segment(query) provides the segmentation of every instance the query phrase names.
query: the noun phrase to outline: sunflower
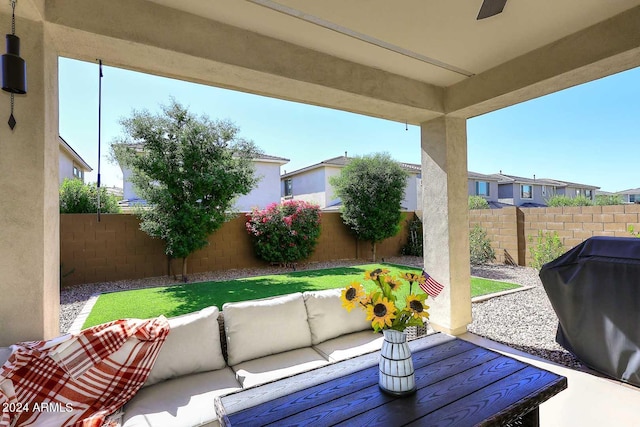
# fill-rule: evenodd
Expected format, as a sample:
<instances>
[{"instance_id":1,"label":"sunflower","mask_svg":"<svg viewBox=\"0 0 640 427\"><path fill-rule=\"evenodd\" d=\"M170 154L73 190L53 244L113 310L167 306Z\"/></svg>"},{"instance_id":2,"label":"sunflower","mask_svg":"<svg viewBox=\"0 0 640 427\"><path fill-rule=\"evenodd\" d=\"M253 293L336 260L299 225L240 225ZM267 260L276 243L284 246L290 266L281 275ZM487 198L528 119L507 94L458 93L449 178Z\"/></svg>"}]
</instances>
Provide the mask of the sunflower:
<instances>
[{"instance_id":1,"label":"sunflower","mask_svg":"<svg viewBox=\"0 0 640 427\"><path fill-rule=\"evenodd\" d=\"M342 305L349 313L365 295L364 290L359 282L354 281L344 289L342 290L341 297Z\"/></svg>"},{"instance_id":2,"label":"sunflower","mask_svg":"<svg viewBox=\"0 0 640 427\"><path fill-rule=\"evenodd\" d=\"M394 291L400 287L402 285L398 278L397 278L390 276L382 276L384 277L384 281L388 284L391 290Z\"/></svg>"},{"instance_id":3,"label":"sunflower","mask_svg":"<svg viewBox=\"0 0 640 427\"><path fill-rule=\"evenodd\" d=\"M377 331L384 328L385 326L390 327L396 316L396 312L397 310L394 304L385 297L376 299L374 303L367 306L367 320L373 321L372 322L373 329Z\"/></svg>"},{"instance_id":4,"label":"sunflower","mask_svg":"<svg viewBox=\"0 0 640 427\"><path fill-rule=\"evenodd\" d=\"M406 297L406 309L410 311L412 317L417 319L421 319L424 317L430 317L426 310L430 307L426 305L424 303L428 295L423 294L417 295L411 294Z\"/></svg>"},{"instance_id":5,"label":"sunflower","mask_svg":"<svg viewBox=\"0 0 640 427\"><path fill-rule=\"evenodd\" d=\"M416 282L420 283L425 281L425 277L420 274L412 273L406 272L408 273L403 273L402 272L401 277L410 283Z\"/></svg>"},{"instance_id":6,"label":"sunflower","mask_svg":"<svg viewBox=\"0 0 640 427\"><path fill-rule=\"evenodd\" d=\"M369 271L365 272L365 280L369 280L376 281L380 275L385 275L389 273L389 269L379 269L379 268L372 271Z\"/></svg>"}]
</instances>

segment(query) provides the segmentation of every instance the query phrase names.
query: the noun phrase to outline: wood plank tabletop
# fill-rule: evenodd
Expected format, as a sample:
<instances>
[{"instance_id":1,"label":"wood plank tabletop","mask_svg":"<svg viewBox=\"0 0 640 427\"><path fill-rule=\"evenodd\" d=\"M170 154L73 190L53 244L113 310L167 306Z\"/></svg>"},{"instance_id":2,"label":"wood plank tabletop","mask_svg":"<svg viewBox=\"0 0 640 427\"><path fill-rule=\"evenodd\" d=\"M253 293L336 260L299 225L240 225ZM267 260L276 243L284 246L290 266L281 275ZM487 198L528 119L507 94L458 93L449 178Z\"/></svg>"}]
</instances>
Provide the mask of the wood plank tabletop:
<instances>
[{"instance_id":1,"label":"wood plank tabletop","mask_svg":"<svg viewBox=\"0 0 640 427\"><path fill-rule=\"evenodd\" d=\"M398 425L449 426L504 425L534 410L543 402L567 387L566 378L471 343L443 334L435 334L415 341L421 341L422 348L412 353L418 390L410 396L398 397L383 393L378 386L378 369L377 365L346 373L289 393L282 393L274 398L232 413L225 406L225 401L236 402L244 398L250 400L260 387L239 392L229 397L222 397L216 403L222 425L237 426L276 425L291 425L394 426ZM317 369L314 378L322 378L323 370L331 371L330 366ZM293 377L275 382L285 386Z\"/></svg>"}]
</instances>

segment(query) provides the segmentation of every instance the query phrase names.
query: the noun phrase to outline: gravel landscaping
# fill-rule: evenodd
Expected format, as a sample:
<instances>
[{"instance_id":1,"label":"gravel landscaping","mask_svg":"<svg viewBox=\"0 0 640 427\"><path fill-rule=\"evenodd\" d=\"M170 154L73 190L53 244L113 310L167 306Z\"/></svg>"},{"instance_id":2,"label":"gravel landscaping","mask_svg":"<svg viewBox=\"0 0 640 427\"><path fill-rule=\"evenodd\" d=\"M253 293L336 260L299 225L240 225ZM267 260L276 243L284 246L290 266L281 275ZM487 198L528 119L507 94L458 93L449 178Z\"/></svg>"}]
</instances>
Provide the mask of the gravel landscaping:
<instances>
[{"instance_id":1,"label":"gravel landscaping","mask_svg":"<svg viewBox=\"0 0 640 427\"><path fill-rule=\"evenodd\" d=\"M472 305L473 321L467 329L471 332L520 350L572 368L582 368L581 363L555 342L557 319L535 269L526 267L516 267L498 264L472 267L471 274L479 277L515 283L525 286L531 286L531 289L494 298ZM81 285L61 290L60 326L62 334L67 331L90 297L97 293L181 284L181 282L168 277L158 277L145 279ZM226 280L245 277L290 272L291 268L270 267L266 268L242 269L190 275L190 282L214 280ZM297 270L306 270L363 264L363 260L354 260L303 264L297 266ZM383 259L387 262L422 267L422 259L418 257L394 257Z\"/></svg>"}]
</instances>

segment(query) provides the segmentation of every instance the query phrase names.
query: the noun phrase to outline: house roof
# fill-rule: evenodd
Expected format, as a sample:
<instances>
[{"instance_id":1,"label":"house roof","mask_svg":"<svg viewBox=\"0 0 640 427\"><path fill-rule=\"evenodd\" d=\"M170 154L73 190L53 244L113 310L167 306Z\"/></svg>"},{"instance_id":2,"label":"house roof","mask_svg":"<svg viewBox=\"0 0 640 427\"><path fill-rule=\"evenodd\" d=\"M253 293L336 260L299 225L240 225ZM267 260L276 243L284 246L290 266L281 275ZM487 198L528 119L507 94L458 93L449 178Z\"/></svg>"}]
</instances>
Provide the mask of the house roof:
<instances>
[{"instance_id":1,"label":"house roof","mask_svg":"<svg viewBox=\"0 0 640 427\"><path fill-rule=\"evenodd\" d=\"M468 171L468 179L482 180L489 181L498 181L498 178L494 175L488 175L475 172L471 171Z\"/></svg>"},{"instance_id":2,"label":"house roof","mask_svg":"<svg viewBox=\"0 0 640 427\"><path fill-rule=\"evenodd\" d=\"M73 158L75 162L79 164L84 171L89 172L93 170L88 164L60 135L59 138L59 147L61 148Z\"/></svg>"},{"instance_id":3,"label":"house roof","mask_svg":"<svg viewBox=\"0 0 640 427\"><path fill-rule=\"evenodd\" d=\"M640 194L640 188L636 188L634 189L629 189L617 192L611 194L620 194L618 195L627 194Z\"/></svg>"},{"instance_id":4,"label":"house roof","mask_svg":"<svg viewBox=\"0 0 640 427\"><path fill-rule=\"evenodd\" d=\"M281 178L285 178L305 172L320 168L329 166L342 167L346 166L350 161L354 159L353 157L343 156L339 156L337 157L331 158L309 166L293 171L283 174ZM406 171L410 173L417 174L421 174L421 165L401 162L398 162L401 167Z\"/></svg>"},{"instance_id":5,"label":"house roof","mask_svg":"<svg viewBox=\"0 0 640 427\"><path fill-rule=\"evenodd\" d=\"M576 187L590 189L598 189L601 187L585 184L577 183L555 179L543 178L532 178L522 177L504 174L493 174L492 176L496 177L499 184L505 184L512 183L517 184L548 185L558 187Z\"/></svg>"},{"instance_id":6,"label":"house roof","mask_svg":"<svg viewBox=\"0 0 640 427\"><path fill-rule=\"evenodd\" d=\"M287 163L291 160L286 158L259 153L253 160L256 161L260 161L278 163L282 165ZM135 149L136 151L141 152L144 150L144 143L137 142L139 143L123 144Z\"/></svg>"}]
</instances>

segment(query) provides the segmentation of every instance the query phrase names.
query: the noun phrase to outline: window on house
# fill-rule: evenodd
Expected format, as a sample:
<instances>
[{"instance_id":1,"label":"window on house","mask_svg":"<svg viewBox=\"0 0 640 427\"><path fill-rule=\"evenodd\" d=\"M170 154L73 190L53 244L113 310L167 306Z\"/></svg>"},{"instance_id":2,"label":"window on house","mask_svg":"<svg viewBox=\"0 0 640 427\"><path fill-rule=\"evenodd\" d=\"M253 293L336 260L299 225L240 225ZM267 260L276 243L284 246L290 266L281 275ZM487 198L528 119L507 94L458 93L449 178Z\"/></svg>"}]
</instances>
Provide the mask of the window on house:
<instances>
[{"instance_id":1,"label":"window on house","mask_svg":"<svg viewBox=\"0 0 640 427\"><path fill-rule=\"evenodd\" d=\"M542 196L545 197L546 197L547 193L547 186L542 186Z\"/></svg>"},{"instance_id":2,"label":"window on house","mask_svg":"<svg viewBox=\"0 0 640 427\"><path fill-rule=\"evenodd\" d=\"M531 199L532 197L532 186L530 185L521 185L521 198L524 199Z\"/></svg>"},{"instance_id":3,"label":"window on house","mask_svg":"<svg viewBox=\"0 0 640 427\"><path fill-rule=\"evenodd\" d=\"M632 203L640 203L640 194L630 194L629 197L629 202Z\"/></svg>"},{"instance_id":4,"label":"window on house","mask_svg":"<svg viewBox=\"0 0 640 427\"><path fill-rule=\"evenodd\" d=\"M83 177L83 171L78 168L79 167L74 166L73 169L73 175L75 178L82 179Z\"/></svg>"},{"instance_id":5,"label":"window on house","mask_svg":"<svg viewBox=\"0 0 640 427\"><path fill-rule=\"evenodd\" d=\"M582 190L580 189L576 189L576 196L580 196L582 192Z\"/></svg>"},{"instance_id":6,"label":"window on house","mask_svg":"<svg viewBox=\"0 0 640 427\"><path fill-rule=\"evenodd\" d=\"M480 196L484 196L488 197L490 194L490 189L489 184L488 182L480 181L476 181L476 195Z\"/></svg>"},{"instance_id":7,"label":"window on house","mask_svg":"<svg viewBox=\"0 0 640 427\"><path fill-rule=\"evenodd\" d=\"M588 189L587 188L584 192L586 198L591 199L592 199L592 190Z\"/></svg>"},{"instance_id":8,"label":"window on house","mask_svg":"<svg viewBox=\"0 0 640 427\"><path fill-rule=\"evenodd\" d=\"M292 179L286 179L284 182L284 193L285 197L289 197L292 196Z\"/></svg>"}]
</instances>

